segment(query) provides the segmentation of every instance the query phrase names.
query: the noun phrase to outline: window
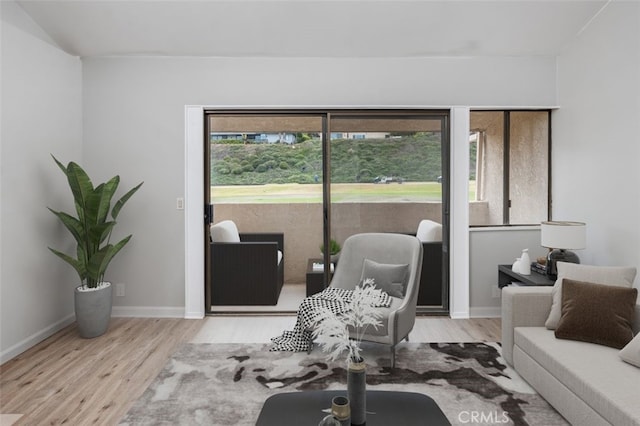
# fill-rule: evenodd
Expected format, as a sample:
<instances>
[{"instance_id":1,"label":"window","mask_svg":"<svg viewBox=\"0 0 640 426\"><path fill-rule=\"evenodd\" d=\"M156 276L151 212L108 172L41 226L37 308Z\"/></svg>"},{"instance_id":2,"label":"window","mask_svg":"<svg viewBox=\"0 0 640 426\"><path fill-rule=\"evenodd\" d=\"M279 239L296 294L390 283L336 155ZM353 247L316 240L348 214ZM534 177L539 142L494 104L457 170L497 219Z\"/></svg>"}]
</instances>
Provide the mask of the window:
<instances>
[{"instance_id":1,"label":"window","mask_svg":"<svg viewBox=\"0 0 640 426\"><path fill-rule=\"evenodd\" d=\"M472 111L470 119L470 196L470 226L537 224L548 219L549 205L550 110L543 111Z\"/></svg>"}]
</instances>

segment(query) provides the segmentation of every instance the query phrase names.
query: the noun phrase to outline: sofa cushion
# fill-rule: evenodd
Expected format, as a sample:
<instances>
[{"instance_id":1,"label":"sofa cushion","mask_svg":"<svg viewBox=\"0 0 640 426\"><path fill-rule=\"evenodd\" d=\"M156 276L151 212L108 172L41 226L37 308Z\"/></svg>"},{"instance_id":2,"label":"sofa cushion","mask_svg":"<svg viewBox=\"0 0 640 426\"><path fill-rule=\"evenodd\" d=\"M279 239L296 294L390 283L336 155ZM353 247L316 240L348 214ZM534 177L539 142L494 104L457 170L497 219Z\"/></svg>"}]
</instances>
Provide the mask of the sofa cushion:
<instances>
[{"instance_id":1,"label":"sofa cushion","mask_svg":"<svg viewBox=\"0 0 640 426\"><path fill-rule=\"evenodd\" d=\"M593 408L613 425L636 425L640 420L640 393L636 391L640 382L640 370L633 366L622 361L618 355L619 351L610 347L584 342L558 339L554 337L554 332L543 327L516 327L514 333L515 344L586 403Z\"/></svg>"},{"instance_id":2,"label":"sofa cushion","mask_svg":"<svg viewBox=\"0 0 640 426\"><path fill-rule=\"evenodd\" d=\"M422 242L433 242L442 241L442 224L429 220L425 219L420 222L416 233L416 237Z\"/></svg>"},{"instance_id":3,"label":"sofa cushion","mask_svg":"<svg viewBox=\"0 0 640 426\"><path fill-rule=\"evenodd\" d=\"M558 338L585 341L621 349L633 339L633 333L631 326L634 315L634 310L638 291L634 288L627 288L588 283L564 278L562 290L562 315L554 334Z\"/></svg>"},{"instance_id":4,"label":"sofa cushion","mask_svg":"<svg viewBox=\"0 0 640 426\"><path fill-rule=\"evenodd\" d=\"M385 264L376 262L369 259L364 259L361 277L361 282L366 279L370 278L374 280L374 285L391 296L400 298L404 298L409 272L409 264Z\"/></svg>"},{"instance_id":5,"label":"sofa cushion","mask_svg":"<svg viewBox=\"0 0 640 426\"><path fill-rule=\"evenodd\" d=\"M585 265L562 262L557 262L558 277L553 288L553 301L551 309L545 325L549 329L555 330L561 317L561 308L562 282L564 278L598 284L628 287L632 287L636 274L636 267L612 267Z\"/></svg>"},{"instance_id":6,"label":"sofa cushion","mask_svg":"<svg viewBox=\"0 0 640 426\"><path fill-rule=\"evenodd\" d=\"M210 226L210 233L212 242L221 243L235 243L240 242L240 238L238 230L236 225L233 221L229 220L225 220Z\"/></svg>"},{"instance_id":7,"label":"sofa cushion","mask_svg":"<svg viewBox=\"0 0 640 426\"><path fill-rule=\"evenodd\" d=\"M639 368L640 368L640 334L639 334L621 350L619 354L621 358L625 361Z\"/></svg>"}]
</instances>

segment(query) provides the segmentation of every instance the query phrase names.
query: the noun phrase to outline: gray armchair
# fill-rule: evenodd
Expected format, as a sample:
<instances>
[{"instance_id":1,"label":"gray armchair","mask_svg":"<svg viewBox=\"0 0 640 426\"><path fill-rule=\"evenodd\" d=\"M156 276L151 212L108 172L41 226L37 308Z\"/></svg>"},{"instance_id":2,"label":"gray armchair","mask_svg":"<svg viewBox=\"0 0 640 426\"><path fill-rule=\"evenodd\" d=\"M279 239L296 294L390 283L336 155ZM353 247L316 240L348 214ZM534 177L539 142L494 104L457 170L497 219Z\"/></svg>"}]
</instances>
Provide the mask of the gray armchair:
<instances>
[{"instance_id":1,"label":"gray armchair","mask_svg":"<svg viewBox=\"0 0 640 426\"><path fill-rule=\"evenodd\" d=\"M367 233L350 236L344 243L338 263L330 285L332 287L347 289L354 289L359 283L363 274L363 268L366 259L382 264L393 265L408 265L407 279L403 297L392 296L392 302L390 308L379 308L385 311L382 319L383 325L376 330L372 329L363 337L364 341L390 345L391 349L391 365L395 368L395 346L408 336L415 323L417 298L419 288L423 251L422 245L416 237L407 235L384 233Z\"/></svg>"}]
</instances>

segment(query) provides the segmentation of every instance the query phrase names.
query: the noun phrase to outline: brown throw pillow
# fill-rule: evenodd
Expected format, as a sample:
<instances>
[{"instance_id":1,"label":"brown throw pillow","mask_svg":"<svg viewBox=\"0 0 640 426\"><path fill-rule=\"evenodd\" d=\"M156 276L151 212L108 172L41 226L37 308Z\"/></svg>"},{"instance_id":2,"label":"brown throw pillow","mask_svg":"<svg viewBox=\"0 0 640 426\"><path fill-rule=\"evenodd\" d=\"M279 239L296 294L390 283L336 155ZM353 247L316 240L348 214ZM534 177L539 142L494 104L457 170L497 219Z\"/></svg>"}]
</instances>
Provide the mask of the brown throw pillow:
<instances>
[{"instance_id":1,"label":"brown throw pillow","mask_svg":"<svg viewBox=\"0 0 640 426\"><path fill-rule=\"evenodd\" d=\"M564 279L562 289L562 315L554 334L558 338L589 342L621 349L633 339L632 325L638 290L634 288L627 288L589 283Z\"/></svg>"}]
</instances>

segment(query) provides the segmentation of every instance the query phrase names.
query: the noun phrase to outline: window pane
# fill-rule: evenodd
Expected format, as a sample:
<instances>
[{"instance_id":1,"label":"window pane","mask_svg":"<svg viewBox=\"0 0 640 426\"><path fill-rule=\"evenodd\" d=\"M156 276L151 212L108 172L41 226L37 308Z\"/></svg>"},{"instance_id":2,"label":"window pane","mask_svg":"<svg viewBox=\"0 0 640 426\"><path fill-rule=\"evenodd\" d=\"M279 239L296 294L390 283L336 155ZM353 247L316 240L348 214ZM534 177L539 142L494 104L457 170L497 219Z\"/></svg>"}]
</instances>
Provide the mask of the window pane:
<instances>
[{"instance_id":1,"label":"window pane","mask_svg":"<svg viewBox=\"0 0 640 426\"><path fill-rule=\"evenodd\" d=\"M322 117L318 115L247 115L216 114L209 117L211 159L210 163L211 199L213 203L322 203Z\"/></svg>"},{"instance_id":2,"label":"window pane","mask_svg":"<svg viewBox=\"0 0 640 426\"><path fill-rule=\"evenodd\" d=\"M472 111L470 118L470 167L470 225L536 224L547 219L549 201L548 197L549 179L549 122L550 116L548 111ZM509 165L508 170L504 167L506 161ZM505 146L508 150L505 156Z\"/></svg>"},{"instance_id":3,"label":"window pane","mask_svg":"<svg viewBox=\"0 0 640 426\"><path fill-rule=\"evenodd\" d=\"M511 204L509 219L509 224L537 224L547 219L548 209L549 124L548 119L549 115L547 111L519 111L510 113L510 158L509 189Z\"/></svg>"},{"instance_id":4,"label":"window pane","mask_svg":"<svg viewBox=\"0 0 640 426\"><path fill-rule=\"evenodd\" d=\"M350 235L363 232L397 232L414 234L421 219L430 219L442 224L442 140L445 122L441 116L338 116L331 117L331 214L333 237L342 242Z\"/></svg>"},{"instance_id":5,"label":"window pane","mask_svg":"<svg viewBox=\"0 0 640 426\"><path fill-rule=\"evenodd\" d=\"M470 226L487 225L502 225L504 221L503 206L504 158L504 111L472 111L470 117L470 169Z\"/></svg>"}]
</instances>

